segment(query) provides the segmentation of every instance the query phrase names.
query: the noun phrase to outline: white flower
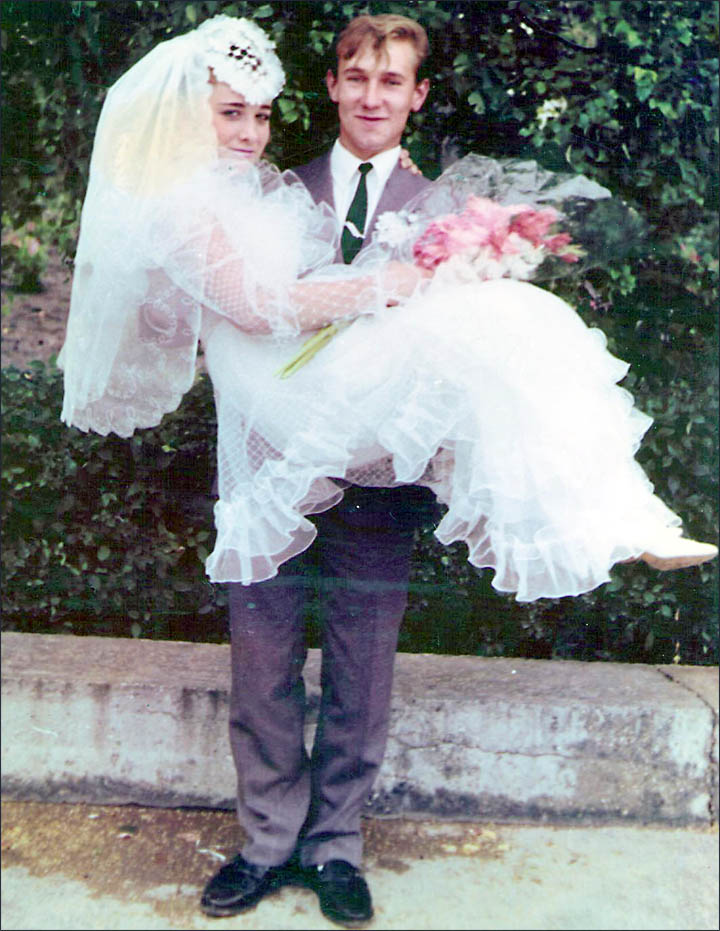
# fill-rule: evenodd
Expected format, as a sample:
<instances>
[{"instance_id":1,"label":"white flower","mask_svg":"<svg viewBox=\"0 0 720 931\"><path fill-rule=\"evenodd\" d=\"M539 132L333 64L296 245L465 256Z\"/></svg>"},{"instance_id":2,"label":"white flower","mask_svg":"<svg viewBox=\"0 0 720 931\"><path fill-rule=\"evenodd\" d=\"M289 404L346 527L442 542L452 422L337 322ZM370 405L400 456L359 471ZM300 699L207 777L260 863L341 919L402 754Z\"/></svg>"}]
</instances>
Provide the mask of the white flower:
<instances>
[{"instance_id":1,"label":"white flower","mask_svg":"<svg viewBox=\"0 0 720 931\"><path fill-rule=\"evenodd\" d=\"M536 117L540 129L544 128L548 121L558 118L562 113L566 111L568 104L566 98L561 97L547 100L536 110Z\"/></svg>"},{"instance_id":2,"label":"white flower","mask_svg":"<svg viewBox=\"0 0 720 931\"><path fill-rule=\"evenodd\" d=\"M376 234L378 243L392 247L397 247L406 242L413 230L413 225L416 220L416 216L403 211L396 212L388 211L379 216L376 223Z\"/></svg>"},{"instance_id":3,"label":"white flower","mask_svg":"<svg viewBox=\"0 0 720 931\"><path fill-rule=\"evenodd\" d=\"M450 284L465 283L472 283L492 276L484 275L484 268L480 269L477 264L478 256L474 251L461 254L454 254L436 268L434 276L435 280Z\"/></svg>"},{"instance_id":4,"label":"white flower","mask_svg":"<svg viewBox=\"0 0 720 931\"><path fill-rule=\"evenodd\" d=\"M508 255L506 258L504 276L519 280L528 280L541 262L544 256L543 250L533 250L533 252L521 253L514 255ZM538 253L537 256L532 253Z\"/></svg>"},{"instance_id":5,"label":"white flower","mask_svg":"<svg viewBox=\"0 0 720 931\"><path fill-rule=\"evenodd\" d=\"M483 280L489 280L503 277L506 270L506 265L505 258L501 259L496 258L493 251L488 247L484 247L478 250L472 262L472 266L478 279Z\"/></svg>"},{"instance_id":6,"label":"white flower","mask_svg":"<svg viewBox=\"0 0 720 931\"><path fill-rule=\"evenodd\" d=\"M507 252L498 256L493 248L486 246L453 255L438 267L435 273L436 279L439 275L443 281L459 282L484 281L507 277L518 280L529 280L545 257L545 250L541 247L535 247L531 243L518 241L522 247L520 252Z\"/></svg>"}]
</instances>

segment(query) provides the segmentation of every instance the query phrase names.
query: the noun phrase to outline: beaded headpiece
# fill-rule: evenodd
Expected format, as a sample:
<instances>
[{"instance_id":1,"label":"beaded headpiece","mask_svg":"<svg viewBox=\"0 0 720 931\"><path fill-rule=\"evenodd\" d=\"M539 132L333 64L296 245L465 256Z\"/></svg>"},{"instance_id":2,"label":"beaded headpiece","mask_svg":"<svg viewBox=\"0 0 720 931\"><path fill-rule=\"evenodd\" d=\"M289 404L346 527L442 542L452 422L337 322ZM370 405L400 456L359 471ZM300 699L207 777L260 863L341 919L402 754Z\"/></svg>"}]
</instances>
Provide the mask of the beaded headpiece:
<instances>
[{"instance_id":1,"label":"beaded headpiece","mask_svg":"<svg viewBox=\"0 0 720 931\"><path fill-rule=\"evenodd\" d=\"M195 33L207 65L212 69L215 78L218 82L226 83L237 93L242 94L248 104L257 106L275 98L284 87L285 77L280 61L275 52L275 43L253 22L244 18L234 18L223 14L219 14L204 22Z\"/></svg>"}]
</instances>

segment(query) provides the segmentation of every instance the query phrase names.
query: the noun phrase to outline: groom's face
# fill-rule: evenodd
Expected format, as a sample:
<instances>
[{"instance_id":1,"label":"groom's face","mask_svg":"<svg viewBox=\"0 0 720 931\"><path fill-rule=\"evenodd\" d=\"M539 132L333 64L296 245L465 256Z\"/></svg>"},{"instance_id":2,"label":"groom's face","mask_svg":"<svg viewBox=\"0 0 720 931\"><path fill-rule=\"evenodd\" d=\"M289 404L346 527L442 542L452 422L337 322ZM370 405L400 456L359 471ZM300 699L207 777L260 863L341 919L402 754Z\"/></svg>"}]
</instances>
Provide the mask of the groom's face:
<instances>
[{"instance_id":1,"label":"groom's face","mask_svg":"<svg viewBox=\"0 0 720 931\"><path fill-rule=\"evenodd\" d=\"M427 79L416 83L417 55L411 42L400 40L387 40L384 47L378 52L368 43L362 46L352 59L339 61L337 77L329 70L326 81L330 98L337 104L340 124L340 142L358 158L366 160L399 144L410 112L420 111L428 92L429 84Z\"/></svg>"}]
</instances>

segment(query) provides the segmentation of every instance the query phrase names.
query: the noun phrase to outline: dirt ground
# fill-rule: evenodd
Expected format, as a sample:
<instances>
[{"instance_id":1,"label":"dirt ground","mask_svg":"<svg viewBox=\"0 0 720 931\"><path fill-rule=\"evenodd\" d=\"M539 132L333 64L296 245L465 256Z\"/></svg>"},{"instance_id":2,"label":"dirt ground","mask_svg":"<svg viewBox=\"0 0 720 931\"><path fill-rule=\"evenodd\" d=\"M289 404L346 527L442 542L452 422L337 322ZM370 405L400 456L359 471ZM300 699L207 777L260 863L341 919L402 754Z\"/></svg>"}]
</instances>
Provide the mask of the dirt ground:
<instances>
[{"instance_id":1,"label":"dirt ground","mask_svg":"<svg viewBox=\"0 0 720 931\"><path fill-rule=\"evenodd\" d=\"M40 293L16 293L2 286L2 326L1 355L3 367L14 366L24 370L30 361L38 359L46 361L58 353L64 341L71 286L71 271L57 256L52 256L42 280L44 288Z\"/></svg>"},{"instance_id":2,"label":"dirt ground","mask_svg":"<svg viewBox=\"0 0 720 931\"><path fill-rule=\"evenodd\" d=\"M560 931L583 929L717 929L717 830L712 828L698 830L633 826L566 827L547 825L503 825L364 818L365 870L375 904L375 918L368 927L388 931L460 929L466 931L551 928ZM197 904L206 880L237 851L241 834L233 812L4 801L2 835L3 894L1 919L3 931L102 929L106 931L195 929L207 931L297 929L332 931L338 927L320 914L316 895L308 889L290 885L272 893L246 913L222 920L202 915Z\"/></svg>"}]
</instances>

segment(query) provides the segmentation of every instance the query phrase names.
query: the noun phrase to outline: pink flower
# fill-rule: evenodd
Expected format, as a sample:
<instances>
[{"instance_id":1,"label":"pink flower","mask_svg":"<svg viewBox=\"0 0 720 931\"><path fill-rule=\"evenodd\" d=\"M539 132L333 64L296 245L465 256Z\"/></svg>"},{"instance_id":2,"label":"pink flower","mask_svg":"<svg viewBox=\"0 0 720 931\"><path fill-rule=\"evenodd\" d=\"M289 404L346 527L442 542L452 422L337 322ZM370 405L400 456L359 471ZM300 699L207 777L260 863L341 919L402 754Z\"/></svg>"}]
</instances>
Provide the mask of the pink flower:
<instances>
[{"instance_id":1,"label":"pink flower","mask_svg":"<svg viewBox=\"0 0 720 931\"><path fill-rule=\"evenodd\" d=\"M442 228L438 220L431 224L413 246L413 255L417 264L421 267L431 270L449 258L448 237L446 232Z\"/></svg>"},{"instance_id":2,"label":"pink flower","mask_svg":"<svg viewBox=\"0 0 720 931\"><path fill-rule=\"evenodd\" d=\"M506 236L500 247L496 247L496 253L497 257L504 255L515 255L525 251L528 241L513 231L509 231Z\"/></svg>"},{"instance_id":3,"label":"pink flower","mask_svg":"<svg viewBox=\"0 0 720 931\"><path fill-rule=\"evenodd\" d=\"M471 195L468 199L463 213L472 217L476 222L480 221L487 226L493 228L498 228L502 226L507 226L508 221L513 212L513 208L503 206L488 198Z\"/></svg>"},{"instance_id":4,"label":"pink flower","mask_svg":"<svg viewBox=\"0 0 720 931\"><path fill-rule=\"evenodd\" d=\"M535 245L539 245L551 226L558 218L557 212L552 208L546 208L536 211L528 205L517 205L525 208L514 215L511 225L511 229L530 241Z\"/></svg>"},{"instance_id":5,"label":"pink flower","mask_svg":"<svg viewBox=\"0 0 720 931\"><path fill-rule=\"evenodd\" d=\"M543 240L543 246L550 252L559 256L560 259L570 263L578 261L579 257L576 251L570 250L566 248L571 245L571 237L566 233L559 233Z\"/></svg>"},{"instance_id":6,"label":"pink flower","mask_svg":"<svg viewBox=\"0 0 720 931\"><path fill-rule=\"evenodd\" d=\"M464 214L478 229L484 231L484 235L478 239L479 245L491 245L497 257L502 255L506 248L512 214L512 208L505 207L489 199L471 195L468 199Z\"/></svg>"},{"instance_id":7,"label":"pink flower","mask_svg":"<svg viewBox=\"0 0 720 931\"><path fill-rule=\"evenodd\" d=\"M697 250L685 243L680 243L680 249L682 253L687 259L695 264L699 264L701 259Z\"/></svg>"},{"instance_id":8,"label":"pink flower","mask_svg":"<svg viewBox=\"0 0 720 931\"><path fill-rule=\"evenodd\" d=\"M551 207L538 209L526 204L501 205L487 198L470 195L462 212L439 217L430 224L414 245L413 254L417 264L430 270L456 256L466 259L482 278L510 276L527 279L548 253L557 255L565 262L577 262L580 254L567 233L547 234L560 215Z\"/></svg>"},{"instance_id":9,"label":"pink flower","mask_svg":"<svg viewBox=\"0 0 720 931\"><path fill-rule=\"evenodd\" d=\"M450 229L448 237L448 244L451 254L455 254L479 248L487 244L490 237L490 232L485 228L478 226L474 226L461 217L458 222Z\"/></svg>"}]
</instances>

